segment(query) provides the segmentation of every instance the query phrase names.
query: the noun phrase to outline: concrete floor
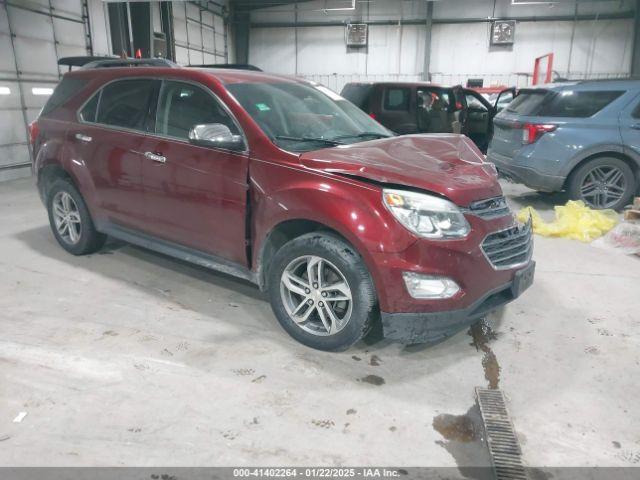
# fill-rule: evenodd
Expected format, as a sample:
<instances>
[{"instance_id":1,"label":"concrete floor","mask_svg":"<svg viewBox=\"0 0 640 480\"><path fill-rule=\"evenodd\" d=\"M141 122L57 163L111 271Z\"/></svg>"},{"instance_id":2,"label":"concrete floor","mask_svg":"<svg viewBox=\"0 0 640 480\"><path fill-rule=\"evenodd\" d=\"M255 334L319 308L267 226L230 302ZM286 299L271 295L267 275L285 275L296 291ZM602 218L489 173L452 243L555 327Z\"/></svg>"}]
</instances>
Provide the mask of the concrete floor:
<instances>
[{"instance_id":1,"label":"concrete floor","mask_svg":"<svg viewBox=\"0 0 640 480\"><path fill-rule=\"evenodd\" d=\"M493 354L500 367L499 386L504 390L528 466L640 466L640 367L640 258L617 255L574 241L536 237L537 282L524 296L491 319L496 336L484 351L475 347L466 331L433 347L407 347L389 342L361 343L346 353L330 354L310 350L292 341L278 325L267 303L252 285L134 247L112 242L102 253L78 258L63 252L50 233L46 215L30 179L0 184L0 437L0 465L31 466L147 465L178 466L205 465L339 465L458 466L487 463L481 443L452 426L474 405L473 387L488 385L483 368ZM513 204L533 204L549 215L554 197L539 195L520 187L504 185ZM383 378L384 384L376 385L360 380L371 374ZM11 422L21 410L28 413L21 423Z\"/></svg>"}]
</instances>

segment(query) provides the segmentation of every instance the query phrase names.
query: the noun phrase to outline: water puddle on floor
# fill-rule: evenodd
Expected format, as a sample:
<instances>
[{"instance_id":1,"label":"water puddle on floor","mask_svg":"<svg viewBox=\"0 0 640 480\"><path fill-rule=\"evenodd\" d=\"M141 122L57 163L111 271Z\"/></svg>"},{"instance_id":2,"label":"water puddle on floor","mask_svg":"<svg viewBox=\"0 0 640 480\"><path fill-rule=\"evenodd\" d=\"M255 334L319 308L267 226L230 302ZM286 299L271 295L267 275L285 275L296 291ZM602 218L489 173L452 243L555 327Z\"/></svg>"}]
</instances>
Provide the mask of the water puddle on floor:
<instances>
[{"instance_id":1,"label":"water puddle on floor","mask_svg":"<svg viewBox=\"0 0 640 480\"><path fill-rule=\"evenodd\" d=\"M497 335L486 321L483 319L470 327L468 334L473 340L471 344L476 350L484 352L482 360L482 365L489 389L498 389L499 385L501 368L495 354L488 344L492 340L496 339Z\"/></svg>"},{"instance_id":2,"label":"water puddle on floor","mask_svg":"<svg viewBox=\"0 0 640 480\"><path fill-rule=\"evenodd\" d=\"M479 407L475 403L465 414L461 415L442 414L435 416L432 423L433 427L444 439L436 441L438 445L442 446L454 459L461 474L468 478L493 478L490 456L483 437L484 433ZM497 335L486 321L483 319L470 327L468 334L472 339L471 346L484 353L481 361L484 372L484 376L490 389L498 389L499 385L501 368L494 353L489 345L490 341L495 340Z\"/></svg>"},{"instance_id":3,"label":"water puddle on floor","mask_svg":"<svg viewBox=\"0 0 640 480\"><path fill-rule=\"evenodd\" d=\"M440 414L433 418L433 427L444 439L435 442L445 449L453 458L462 476L477 479L492 479L491 461L484 442L482 422L478 406L474 405L463 415Z\"/></svg>"}]
</instances>

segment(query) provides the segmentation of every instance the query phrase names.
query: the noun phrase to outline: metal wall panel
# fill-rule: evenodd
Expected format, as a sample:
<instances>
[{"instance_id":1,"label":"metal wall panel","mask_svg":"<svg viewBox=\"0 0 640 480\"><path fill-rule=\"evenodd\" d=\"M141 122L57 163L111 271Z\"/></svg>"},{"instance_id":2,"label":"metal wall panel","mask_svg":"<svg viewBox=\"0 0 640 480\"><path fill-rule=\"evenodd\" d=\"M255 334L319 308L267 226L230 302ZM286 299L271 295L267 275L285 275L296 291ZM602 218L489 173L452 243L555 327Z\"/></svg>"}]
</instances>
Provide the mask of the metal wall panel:
<instances>
[{"instance_id":1,"label":"metal wall panel","mask_svg":"<svg viewBox=\"0 0 640 480\"><path fill-rule=\"evenodd\" d=\"M83 16L83 0L7 0L0 3L0 180L30 175L30 151L28 147L27 124L35 119L61 77L57 61L61 56L86 55L88 51L86 20Z\"/></svg>"}]
</instances>

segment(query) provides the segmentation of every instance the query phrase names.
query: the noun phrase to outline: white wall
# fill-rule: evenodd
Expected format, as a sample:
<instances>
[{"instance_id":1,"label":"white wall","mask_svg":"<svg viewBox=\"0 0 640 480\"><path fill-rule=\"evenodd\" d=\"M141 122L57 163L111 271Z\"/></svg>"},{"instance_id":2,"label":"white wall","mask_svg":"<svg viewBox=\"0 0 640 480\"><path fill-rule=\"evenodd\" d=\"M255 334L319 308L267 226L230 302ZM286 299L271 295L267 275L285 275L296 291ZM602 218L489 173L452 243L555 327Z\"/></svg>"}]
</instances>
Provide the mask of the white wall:
<instances>
[{"instance_id":1,"label":"white wall","mask_svg":"<svg viewBox=\"0 0 640 480\"><path fill-rule=\"evenodd\" d=\"M468 77L485 79L485 84L526 84L529 79L516 73L532 73L535 57L554 52L554 69L565 77L570 63L571 77L591 77L627 74L630 68L633 27L633 19L586 21L576 22L573 44L571 40L574 25L572 21L519 21L516 26L516 38L513 47L489 47L489 22L461 23L439 23L447 19L501 17L543 17L553 15L574 15L575 3L570 0L552 5L512 5L510 0L498 0L494 6L493 0L443 0L434 3L434 20L430 68L434 80L446 83L464 83ZM369 25L369 47L361 50L346 48L344 26L256 28L255 24L267 22L293 22L296 16L294 5L255 10L251 15L252 27L250 37L249 61L265 70L285 74L295 74L315 79L339 90L346 81L361 79L381 80L390 79L411 80L421 78L424 65L425 26L419 25ZM297 8L298 22L405 20L425 19L427 3L423 0L372 0L368 2L356 2L356 11L323 11L323 8L336 8L350 6L349 0L319 0L299 4ZM629 0L609 1L580 1L578 14L605 14L633 10L634 3Z\"/></svg>"}]
</instances>

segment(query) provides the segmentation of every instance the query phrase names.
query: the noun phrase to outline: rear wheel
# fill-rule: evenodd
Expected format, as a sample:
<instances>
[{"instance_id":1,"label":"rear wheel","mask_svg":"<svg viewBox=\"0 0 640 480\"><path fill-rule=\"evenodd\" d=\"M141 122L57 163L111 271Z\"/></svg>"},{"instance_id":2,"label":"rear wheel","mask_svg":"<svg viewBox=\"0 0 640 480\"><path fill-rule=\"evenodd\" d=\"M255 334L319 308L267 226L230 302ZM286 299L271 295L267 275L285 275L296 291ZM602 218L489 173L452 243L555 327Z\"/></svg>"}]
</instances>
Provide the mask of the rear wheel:
<instances>
[{"instance_id":1,"label":"rear wheel","mask_svg":"<svg viewBox=\"0 0 640 480\"><path fill-rule=\"evenodd\" d=\"M81 255L95 252L103 246L106 240L106 236L96 231L87 207L81 195L72 183L67 180L61 179L54 182L48 190L47 205L51 229L58 243L67 251L75 255Z\"/></svg>"},{"instance_id":2,"label":"rear wheel","mask_svg":"<svg viewBox=\"0 0 640 480\"><path fill-rule=\"evenodd\" d=\"M570 197L575 200L582 200L590 207L596 209L611 209L618 210L625 206L631 199L636 189L636 181L633 172L627 163L617 158L611 157L599 157L588 161L576 169L569 178L568 190Z\"/></svg>"},{"instance_id":3,"label":"rear wheel","mask_svg":"<svg viewBox=\"0 0 640 480\"><path fill-rule=\"evenodd\" d=\"M360 255L342 239L329 233L314 232L294 239L285 244L275 255L269 271L269 292L272 308L281 325L293 338L306 345L320 350L331 351L345 350L362 338L369 330L377 316L375 291L369 274Z\"/></svg>"}]
</instances>

